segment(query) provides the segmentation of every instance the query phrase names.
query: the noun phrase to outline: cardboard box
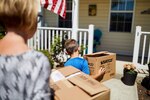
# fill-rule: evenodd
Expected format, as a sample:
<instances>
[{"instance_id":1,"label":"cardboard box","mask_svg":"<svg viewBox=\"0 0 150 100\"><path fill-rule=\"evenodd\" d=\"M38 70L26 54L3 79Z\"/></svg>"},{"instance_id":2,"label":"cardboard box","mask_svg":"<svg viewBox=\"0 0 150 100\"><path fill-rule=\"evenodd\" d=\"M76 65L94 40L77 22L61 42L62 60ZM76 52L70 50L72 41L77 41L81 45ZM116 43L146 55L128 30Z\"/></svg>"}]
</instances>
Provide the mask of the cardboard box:
<instances>
[{"instance_id":1,"label":"cardboard box","mask_svg":"<svg viewBox=\"0 0 150 100\"><path fill-rule=\"evenodd\" d=\"M51 76L51 80L50 85L55 91L55 100L109 100L110 98L110 89L106 87L88 75L87 75L83 73L77 69L73 67L65 67L57 70L59 74L55 73L52 72ZM62 76L63 75L66 78L62 78ZM61 73L62 75L59 75ZM55 79L56 77L56 81Z\"/></svg>"},{"instance_id":2,"label":"cardboard box","mask_svg":"<svg viewBox=\"0 0 150 100\"><path fill-rule=\"evenodd\" d=\"M69 88L62 89L64 90L59 90L55 92L56 95L59 100L90 100L90 96L88 95L78 87L76 86Z\"/></svg>"},{"instance_id":3,"label":"cardboard box","mask_svg":"<svg viewBox=\"0 0 150 100\"><path fill-rule=\"evenodd\" d=\"M50 86L52 86L50 87L54 89L54 91L62 90L66 88L70 88L75 86L74 85L70 83L70 82L65 79L59 81L58 82L52 83L51 84Z\"/></svg>"},{"instance_id":4,"label":"cardboard box","mask_svg":"<svg viewBox=\"0 0 150 100\"><path fill-rule=\"evenodd\" d=\"M91 54L85 55L86 59L87 59L90 70L90 75L94 75L93 76L97 74L99 69L101 68L99 67L104 67L106 68L106 72L102 80L100 81L102 82L106 80L110 79L114 77L116 73L116 55L115 53L111 53L106 51L102 51L104 52L99 52Z\"/></svg>"}]
</instances>

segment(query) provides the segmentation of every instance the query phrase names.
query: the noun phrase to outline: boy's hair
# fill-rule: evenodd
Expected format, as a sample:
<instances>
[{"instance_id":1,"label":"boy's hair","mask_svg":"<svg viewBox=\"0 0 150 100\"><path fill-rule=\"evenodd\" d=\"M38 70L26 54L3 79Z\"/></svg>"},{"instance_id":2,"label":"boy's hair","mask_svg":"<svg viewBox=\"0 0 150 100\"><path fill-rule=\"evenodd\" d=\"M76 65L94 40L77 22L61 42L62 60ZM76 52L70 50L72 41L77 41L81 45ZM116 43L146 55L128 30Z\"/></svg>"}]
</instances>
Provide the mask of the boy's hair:
<instances>
[{"instance_id":1,"label":"boy's hair","mask_svg":"<svg viewBox=\"0 0 150 100\"><path fill-rule=\"evenodd\" d=\"M12 29L14 31L23 32L21 33L26 34L30 36L30 35L34 34L37 28L37 23L38 7L39 4L37 3L40 1L36 0L0 0L0 23L3 27L4 25L4 27L7 32L7 29ZM17 30L14 30L15 29Z\"/></svg>"},{"instance_id":2,"label":"boy's hair","mask_svg":"<svg viewBox=\"0 0 150 100\"><path fill-rule=\"evenodd\" d=\"M77 51L79 46L78 45L78 44L75 39L68 39L67 41L66 39L65 46L66 50L69 55L70 55Z\"/></svg>"}]
</instances>

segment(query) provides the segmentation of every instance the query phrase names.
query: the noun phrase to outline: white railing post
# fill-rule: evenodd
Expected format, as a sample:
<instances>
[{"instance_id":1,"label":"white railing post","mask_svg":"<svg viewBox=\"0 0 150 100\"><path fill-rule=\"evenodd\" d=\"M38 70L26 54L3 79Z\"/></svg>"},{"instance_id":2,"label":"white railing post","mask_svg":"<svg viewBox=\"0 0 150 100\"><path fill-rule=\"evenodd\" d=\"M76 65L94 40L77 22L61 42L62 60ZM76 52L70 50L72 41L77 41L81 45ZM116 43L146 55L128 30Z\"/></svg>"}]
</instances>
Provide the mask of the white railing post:
<instances>
[{"instance_id":1,"label":"white railing post","mask_svg":"<svg viewBox=\"0 0 150 100\"><path fill-rule=\"evenodd\" d=\"M78 40L77 39L77 35L78 33L77 34L78 30L78 22L79 10L78 12L79 6L79 0L73 0L72 5L72 39Z\"/></svg>"},{"instance_id":2,"label":"white railing post","mask_svg":"<svg viewBox=\"0 0 150 100\"><path fill-rule=\"evenodd\" d=\"M88 54L94 53L93 52L93 43L94 31L94 25L90 24L89 27L88 42Z\"/></svg>"},{"instance_id":3,"label":"white railing post","mask_svg":"<svg viewBox=\"0 0 150 100\"><path fill-rule=\"evenodd\" d=\"M141 36L141 26L136 26L136 31L135 35L134 48L133 55L133 59L132 59L134 64L137 64L138 63L139 49Z\"/></svg>"}]
</instances>

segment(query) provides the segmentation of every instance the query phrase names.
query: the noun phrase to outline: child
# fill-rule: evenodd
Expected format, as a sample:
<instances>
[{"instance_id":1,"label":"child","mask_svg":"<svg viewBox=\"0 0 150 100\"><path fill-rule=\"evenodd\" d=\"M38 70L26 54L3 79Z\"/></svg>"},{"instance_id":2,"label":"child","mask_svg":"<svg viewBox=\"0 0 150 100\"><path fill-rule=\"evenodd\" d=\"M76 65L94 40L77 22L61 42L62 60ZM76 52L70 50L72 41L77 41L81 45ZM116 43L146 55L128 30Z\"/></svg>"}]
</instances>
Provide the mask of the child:
<instances>
[{"instance_id":1,"label":"child","mask_svg":"<svg viewBox=\"0 0 150 100\"><path fill-rule=\"evenodd\" d=\"M90 70L89 69L87 60L79 57L79 55L80 47L79 47L77 42L75 41L77 40L71 39L67 40L66 39L65 45L66 51L70 57L67 62L63 65L66 66L72 66L78 69L86 74L90 74ZM105 68L103 68L101 67L97 75L93 76L92 77L97 80L101 80L103 76L105 73Z\"/></svg>"}]
</instances>

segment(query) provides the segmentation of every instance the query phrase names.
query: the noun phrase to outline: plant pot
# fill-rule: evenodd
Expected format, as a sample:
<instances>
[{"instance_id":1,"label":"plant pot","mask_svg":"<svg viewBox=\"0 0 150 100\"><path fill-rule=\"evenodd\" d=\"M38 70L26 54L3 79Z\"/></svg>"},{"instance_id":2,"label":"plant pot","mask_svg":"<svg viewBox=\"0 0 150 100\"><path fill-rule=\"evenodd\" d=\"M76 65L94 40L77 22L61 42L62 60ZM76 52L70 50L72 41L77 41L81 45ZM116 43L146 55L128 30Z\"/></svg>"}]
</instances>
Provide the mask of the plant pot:
<instances>
[{"instance_id":1,"label":"plant pot","mask_svg":"<svg viewBox=\"0 0 150 100\"><path fill-rule=\"evenodd\" d=\"M135 81L137 76L137 72L136 71L130 72L130 70L126 69L125 68L123 72L124 72L122 79L121 77L121 79L124 84L127 85L131 86L135 84Z\"/></svg>"},{"instance_id":2,"label":"plant pot","mask_svg":"<svg viewBox=\"0 0 150 100\"><path fill-rule=\"evenodd\" d=\"M148 65L149 75L150 78L150 62Z\"/></svg>"}]
</instances>

